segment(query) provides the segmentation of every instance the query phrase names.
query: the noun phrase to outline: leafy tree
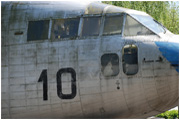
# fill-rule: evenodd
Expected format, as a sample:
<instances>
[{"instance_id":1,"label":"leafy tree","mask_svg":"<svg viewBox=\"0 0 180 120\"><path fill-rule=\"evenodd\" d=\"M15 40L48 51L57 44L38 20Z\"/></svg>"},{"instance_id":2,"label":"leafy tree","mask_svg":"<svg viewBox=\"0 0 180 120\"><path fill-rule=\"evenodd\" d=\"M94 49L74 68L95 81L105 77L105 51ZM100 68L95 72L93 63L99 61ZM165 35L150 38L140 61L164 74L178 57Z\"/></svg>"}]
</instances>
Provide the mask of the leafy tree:
<instances>
[{"instance_id":1,"label":"leafy tree","mask_svg":"<svg viewBox=\"0 0 180 120\"><path fill-rule=\"evenodd\" d=\"M156 115L156 117L158 117L168 119L174 119L179 118L178 110L170 110L172 111L167 111L163 113Z\"/></svg>"},{"instance_id":2,"label":"leafy tree","mask_svg":"<svg viewBox=\"0 0 180 120\"><path fill-rule=\"evenodd\" d=\"M103 1L103 3L109 4L117 6L126 8L133 9L146 12L147 13L153 17L153 18L161 23L169 30L173 33L175 34L179 34L179 2L176 3L171 1L172 2L164 1Z\"/></svg>"}]
</instances>

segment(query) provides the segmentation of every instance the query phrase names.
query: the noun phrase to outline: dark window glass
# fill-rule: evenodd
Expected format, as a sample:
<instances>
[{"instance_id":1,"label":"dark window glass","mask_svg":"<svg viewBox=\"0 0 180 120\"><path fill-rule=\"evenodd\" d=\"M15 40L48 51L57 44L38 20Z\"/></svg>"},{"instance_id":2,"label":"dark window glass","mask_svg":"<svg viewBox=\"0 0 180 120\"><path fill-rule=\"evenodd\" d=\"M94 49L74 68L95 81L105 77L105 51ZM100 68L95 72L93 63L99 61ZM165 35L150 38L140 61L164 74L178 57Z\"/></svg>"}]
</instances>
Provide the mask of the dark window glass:
<instances>
[{"instance_id":1,"label":"dark window glass","mask_svg":"<svg viewBox=\"0 0 180 120\"><path fill-rule=\"evenodd\" d=\"M39 21L29 21L28 29L27 38L28 41L39 40L49 39L48 38L49 24L49 20L43 20Z\"/></svg>"},{"instance_id":2,"label":"dark window glass","mask_svg":"<svg viewBox=\"0 0 180 120\"><path fill-rule=\"evenodd\" d=\"M119 71L119 58L117 54L104 54L101 58L101 70L104 76L108 77L113 76L114 76L118 75Z\"/></svg>"},{"instance_id":3,"label":"dark window glass","mask_svg":"<svg viewBox=\"0 0 180 120\"><path fill-rule=\"evenodd\" d=\"M119 16L107 16L105 17L105 21L103 35L112 34L121 34L123 23L123 15Z\"/></svg>"},{"instance_id":4,"label":"dark window glass","mask_svg":"<svg viewBox=\"0 0 180 120\"><path fill-rule=\"evenodd\" d=\"M124 45L123 54L123 60L122 58L123 62L122 60L123 66L123 70L125 74L129 75L133 75L137 73L138 71L138 57L137 53L138 55L138 50L136 45L126 45L125 47Z\"/></svg>"},{"instance_id":5,"label":"dark window glass","mask_svg":"<svg viewBox=\"0 0 180 120\"><path fill-rule=\"evenodd\" d=\"M77 18L72 18L68 19L57 19L53 21L52 35L52 39L68 38L70 38L77 37L78 33L79 21L81 19Z\"/></svg>"},{"instance_id":6,"label":"dark window glass","mask_svg":"<svg viewBox=\"0 0 180 120\"><path fill-rule=\"evenodd\" d=\"M99 35L100 26L101 22L101 17L85 17L84 20L82 32L82 36L95 36Z\"/></svg>"},{"instance_id":7,"label":"dark window glass","mask_svg":"<svg viewBox=\"0 0 180 120\"><path fill-rule=\"evenodd\" d=\"M131 36L146 35L150 35L155 34L141 24L128 15L126 21L124 35L127 36Z\"/></svg>"}]
</instances>

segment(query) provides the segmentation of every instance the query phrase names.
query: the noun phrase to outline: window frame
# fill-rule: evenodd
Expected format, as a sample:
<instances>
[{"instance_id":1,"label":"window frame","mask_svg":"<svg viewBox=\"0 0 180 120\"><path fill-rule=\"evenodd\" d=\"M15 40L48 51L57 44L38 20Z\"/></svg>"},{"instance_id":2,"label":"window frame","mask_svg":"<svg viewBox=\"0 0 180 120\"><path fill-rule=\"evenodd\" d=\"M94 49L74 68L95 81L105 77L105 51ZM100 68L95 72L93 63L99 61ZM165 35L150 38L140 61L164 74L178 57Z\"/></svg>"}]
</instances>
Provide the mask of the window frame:
<instances>
[{"instance_id":1,"label":"window frame","mask_svg":"<svg viewBox=\"0 0 180 120\"><path fill-rule=\"evenodd\" d=\"M80 28L78 29L81 29L79 34L80 38L92 38L101 36L101 30L103 22L102 19L103 21L103 16L100 14L84 14L83 16L82 14L82 19ZM98 35L97 35L83 36L82 33L83 33L84 23L84 18L89 18L87 17L92 18L99 17L100 18L100 22L99 31Z\"/></svg>"},{"instance_id":2,"label":"window frame","mask_svg":"<svg viewBox=\"0 0 180 120\"><path fill-rule=\"evenodd\" d=\"M122 36L125 37L135 37L133 36L128 36L124 35L125 27L127 19L128 14L130 16L128 17L130 17L137 22L147 29L153 33L155 33L152 35L157 35L159 38L160 36L150 29L143 24L137 20L132 16L130 15L132 14L129 14L126 13L124 20L124 24L123 29L124 27L123 34ZM138 36L149 36L147 35L135 35Z\"/></svg>"},{"instance_id":3,"label":"window frame","mask_svg":"<svg viewBox=\"0 0 180 120\"><path fill-rule=\"evenodd\" d=\"M110 52L112 53L103 53L100 58L100 62L101 68L100 66L102 76L106 78L113 78L118 77L118 76L120 72L120 59L119 55L115 52ZM114 75L109 76L105 76L103 71L102 70L102 66L103 68L102 63L102 57L105 55L116 55L118 59L118 66L117 64L118 68L118 73Z\"/></svg>"},{"instance_id":4,"label":"window frame","mask_svg":"<svg viewBox=\"0 0 180 120\"><path fill-rule=\"evenodd\" d=\"M105 36L118 35L123 36L124 31L124 27L125 25L124 24L126 23L124 23L126 19L125 18L126 14L122 12L123 13L106 13L104 16L103 27L101 36ZM103 34L105 26L106 17L119 17L117 16L122 16L123 17L122 21L123 19L122 23L121 34L119 33L111 34L113 33L109 34Z\"/></svg>"},{"instance_id":5,"label":"window frame","mask_svg":"<svg viewBox=\"0 0 180 120\"><path fill-rule=\"evenodd\" d=\"M139 72L140 67L139 69L140 65L139 67L139 49L137 44L133 43L127 43L129 44L124 44L122 48L122 53L121 51L122 55L122 68L123 74L125 74L127 76L133 76L138 74ZM124 60L123 62L124 56L124 47L127 45L135 45L137 49L137 72L134 74L126 74L124 71Z\"/></svg>"},{"instance_id":6,"label":"window frame","mask_svg":"<svg viewBox=\"0 0 180 120\"><path fill-rule=\"evenodd\" d=\"M50 34L49 36L50 32L49 34L51 27L51 19L37 19L39 20L33 19L29 19L27 22L27 27L26 32L27 30L27 36L26 34L27 37L26 38L27 42L34 42L45 41L50 39ZM31 22L38 22L39 21L48 21L48 25L47 34L47 38L43 39L39 39L29 40L28 38L29 24Z\"/></svg>"},{"instance_id":7,"label":"window frame","mask_svg":"<svg viewBox=\"0 0 180 120\"><path fill-rule=\"evenodd\" d=\"M50 39L53 41L58 41L71 40L76 40L79 36L79 29L82 29L80 27L81 21L81 17L79 16L75 16L77 17L73 17L61 18L53 18L51 19L52 23L51 21L51 27L50 32L51 30L50 35ZM61 20L73 19L79 19L79 23L77 29L77 36L71 37L61 38L57 39L53 39L52 36L54 24L55 19L56 20L60 19L58 20L63 19Z\"/></svg>"}]
</instances>

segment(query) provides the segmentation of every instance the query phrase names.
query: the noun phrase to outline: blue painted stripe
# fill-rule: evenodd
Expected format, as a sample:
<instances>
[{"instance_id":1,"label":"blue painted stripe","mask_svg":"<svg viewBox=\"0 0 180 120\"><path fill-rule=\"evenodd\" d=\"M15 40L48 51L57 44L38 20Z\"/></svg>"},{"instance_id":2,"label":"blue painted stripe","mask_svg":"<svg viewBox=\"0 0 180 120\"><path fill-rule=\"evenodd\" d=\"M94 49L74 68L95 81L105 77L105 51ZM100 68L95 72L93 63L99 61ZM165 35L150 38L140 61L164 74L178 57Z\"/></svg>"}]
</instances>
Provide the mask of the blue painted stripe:
<instances>
[{"instance_id":1,"label":"blue painted stripe","mask_svg":"<svg viewBox=\"0 0 180 120\"><path fill-rule=\"evenodd\" d=\"M179 72L179 43L169 42L155 42L156 44L159 48L159 49L162 53L162 54L171 64L173 66L177 69L175 70Z\"/></svg>"}]
</instances>

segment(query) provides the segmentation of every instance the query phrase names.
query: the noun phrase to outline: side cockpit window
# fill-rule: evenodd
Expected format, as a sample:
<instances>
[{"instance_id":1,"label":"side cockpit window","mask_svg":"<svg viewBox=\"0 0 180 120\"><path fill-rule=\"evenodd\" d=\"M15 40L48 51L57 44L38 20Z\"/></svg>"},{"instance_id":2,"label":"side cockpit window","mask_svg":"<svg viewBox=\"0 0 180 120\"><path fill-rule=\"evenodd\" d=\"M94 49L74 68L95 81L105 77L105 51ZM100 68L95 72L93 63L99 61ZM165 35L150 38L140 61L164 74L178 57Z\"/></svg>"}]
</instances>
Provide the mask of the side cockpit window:
<instances>
[{"instance_id":1,"label":"side cockpit window","mask_svg":"<svg viewBox=\"0 0 180 120\"><path fill-rule=\"evenodd\" d=\"M119 58L117 54L112 53L110 54L106 54L102 55L101 60L101 70L104 76L106 77L117 76L119 72Z\"/></svg>"},{"instance_id":2,"label":"side cockpit window","mask_svg":"<svg viewBox=\"0 0 180 120\"><path fill-rule=\"evenodd\" d=\"M84 37L89 36L98 36L99 34L101 22L101 17L84 17L84 19L82 31L82 36L86 36Z\"/></svg>"},{"instance_id":3,"label":"side cockpit window","mask_svg":"<svg viewBox=\"0 0 180 120\"><path fill-rule=\"evenodd\" d=\"M155 34L141 24L134 19L128 15L127 16L125 26L124 32L124 36L131 36L146 35L150 35Z\"/></svg>"},{"instance_id":4,"label":"side cockpit window","mask_svg":"<svg viewBox=\"0 0 180 120\"><path fill-rule=\"evenodd\" d=\"M119 34L121 34L122 30L123 22L123 15L118 15L120 16L107 16L105 17L104 28L103 35Z\"/></svg>"},{"instance_id":5,"label":"side cockpit window","mask_svg":"<svg viewBox=\"0 0 180 120\"><path fill-rule=\"evenodd\" d=\"M78 33L79 21L81 19L77 18L71 18L67 19L57 19L53 20L52 33L51 39L52 37L53 41L54 39L69 38L77 37Z\"/></svg>"},{"instance_id":6,"label":"side cockpit window","mask_svg":"<svg viewBox=\"0 0 180 120\"><path fill-rule=\"evenodd\" d=\"M49 24L49 20L42 20L38 21L29 21L28 28L27 37L27 41L31 41L42 40L48 39Z\"/></svg>"},{"instance_id":7,"label":"side cockpit window","mask_svg":"<svg viewBox=\"0 0 180 120\"><path fill-rule=\"evenodd\" d=\"M123 54L122 58L123 68L123 72L127 75L135 75L138 71L138 49L136 45L132 44L128 45L126 45L124 46L122 56Z\"/></svg>"}]
</instances>

